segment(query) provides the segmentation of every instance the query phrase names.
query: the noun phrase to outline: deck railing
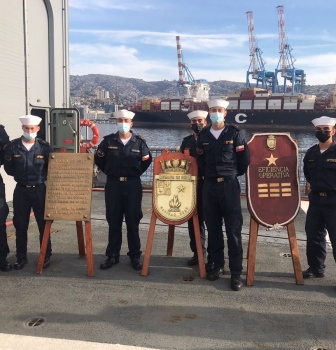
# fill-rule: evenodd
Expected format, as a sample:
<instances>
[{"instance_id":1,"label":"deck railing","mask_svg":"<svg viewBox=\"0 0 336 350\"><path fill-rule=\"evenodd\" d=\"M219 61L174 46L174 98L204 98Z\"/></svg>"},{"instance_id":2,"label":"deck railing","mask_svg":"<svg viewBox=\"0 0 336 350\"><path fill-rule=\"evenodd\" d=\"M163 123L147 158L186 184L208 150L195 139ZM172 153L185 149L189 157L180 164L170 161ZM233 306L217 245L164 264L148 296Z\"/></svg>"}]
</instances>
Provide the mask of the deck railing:
<instances>
[{"instance_id":1,"label":"deck railing","mask_svg":"<svg viewBox=\"0 0 336 350\"><path fill-rule=\"evenodd\" d=\"M308 148L299 148L299 174L300 184L301 196L305 196L305 180L303 172L303 158ZM145 173L141 177L143 185L148 188L152 188L153 161L152 163ZM161 155L163 149L168 149L169 152L179 152L180 150L179 146L175 147L165 147L160 146L156 147L150 147L150 149L153 159L156 157ZM245 175L238 177L241 187L241 193L245 193L246 186L245 181Z\"/></svg>"},{"instance_id":2,"label":"deck railing","mask_svg":"<svg viewBox=\"0 0 336 350\"><path fill-rule=\"evenodd\" d=\"M300 193L302 197L306 196L305 191L305 184L306 186L303 170L303 160L304 156L308 149L306 148L300 148L298 153L299 167ZM146 171L141 177L142 184L145 189L151 189L152 187L153 165L153 161L150 166ZM154 147L149 147L152 155L153 159L158 156L162 154L163 149L166 149L170 152L180 152L180 146L172 147L156 146ZM241 189L241 193L245 194L246 187L245 180L245 175L238 177L240 183ZM104 186L105 182L101 182L94 177L94 186L99 187Z\"/></svg>"}]
</instances>

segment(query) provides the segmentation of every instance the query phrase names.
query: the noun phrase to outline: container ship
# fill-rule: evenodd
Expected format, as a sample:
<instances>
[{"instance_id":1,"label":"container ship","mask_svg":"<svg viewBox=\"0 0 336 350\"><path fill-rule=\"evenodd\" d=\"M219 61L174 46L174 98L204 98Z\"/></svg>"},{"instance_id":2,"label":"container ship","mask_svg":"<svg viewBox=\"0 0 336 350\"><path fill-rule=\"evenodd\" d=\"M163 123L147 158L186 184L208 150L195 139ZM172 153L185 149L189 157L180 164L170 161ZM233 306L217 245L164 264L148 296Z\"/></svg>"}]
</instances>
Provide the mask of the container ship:
<instances>
[{"instance_id":1,"label":"container ship","mask_svg":"<svg viewBox=\"0 0 336 350\"><path fill-rule=\"evenodd\" d=\"M325 115L336 118L336 84L332 101L329 99L320 99L313 95L307 95L300 93L272 93L271 91L257 88L246 88L241 91L234 91L228 94L214 97L224 99L229 102L228 111L226 118L226 123L233 123L245 128L270 129L301 129L311 128L311 120L318 117ZM207 101L205 100L198 101L194 99L186 98L187 99L171 98L173 99L153 100L145 100L135 103L127 108L135 113L134 122L139 126L168 126L185 124L189 124L188 113L195 110L208 110Z\"/></svg>"}]
</instances>

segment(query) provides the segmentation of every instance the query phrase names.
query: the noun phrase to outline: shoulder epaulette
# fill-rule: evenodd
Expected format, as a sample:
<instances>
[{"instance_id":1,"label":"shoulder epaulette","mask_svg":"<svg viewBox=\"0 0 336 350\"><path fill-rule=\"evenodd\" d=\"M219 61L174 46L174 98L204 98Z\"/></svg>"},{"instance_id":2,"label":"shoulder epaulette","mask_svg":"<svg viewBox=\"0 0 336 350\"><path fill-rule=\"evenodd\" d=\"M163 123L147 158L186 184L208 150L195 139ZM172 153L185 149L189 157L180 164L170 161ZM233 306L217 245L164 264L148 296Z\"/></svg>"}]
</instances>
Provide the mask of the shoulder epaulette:
<instances>
[{"instance_id":1,"label":"shoulder epaulette","mask_svg":"<svg viewBox=\"0 0 336 350\"><path fill-rule=\"evenodd\" d=\"M317 144L314 145L307 150L307 152L313 149L314 148L315 148L319 145Z\"/></svg>"},{"instance_id":2,"label":"shoulder epaulette","mask_svg":"<svg viewBox=\"0 0 336 350\"><path fill-rule=\"evenodd\" d=\"M116 133L111 134L113 133L103 136L103 138L107 138L111 136L114 136L115 134Z\"/></svg>"},{"instance_id":3,"label":"shoulder epaulette","mask_svg":"<svg viewBox=\"0 0 336 350\"><path fill-rule=\"evenodd\" d=\"M21 140L21 136L20 138L17 138L9 141L9 145L11 143L17 143Z\"/></svg>"},{"instance_id":4,"label":"shoulder epaulette","mask_svg":"<svg viewBox=\"0 0 336 350\"><path fill-rule=\"evenodd\" d=\"M0 124L0 127L5 128L4 125Z\"/></svg>"},{"instance_id":5,"label":"shoulder epaulette","mask_svg":"<svg viewBox=\"0 0 336 350\"><path fill-rule=\"evenodd\" d=\"M183 138L183 140L186 140L194 136L192 135L193 134L189 135Z\"/></svg>"},{"instance_id":6,"label":"shoulder epaulette","mask_svg":"<svg viewBox=\"0 0 336 350\"><path fill-rule=\"evenodd\" d=\"M137 137L141 140L146 143L146 140L142 137L139 135L134 135Z\"/></svg>"},{"instance_id":7,"label":"shoulder epaulette","mask_svg":"<svg viewBox=\"0 0 336 350\"><path fill-rule=\"evenodd\" d=\"M231 126L237 130L238 131L242 130L235 124L229 124L229 126Z\"/></svg>"},{"instance_id":8,"label":"shoulder epaulette","mask_svg":"<svg viewBox=\"0 0 336 350\"><path fill-rule=\"evenodd\" d=\"M41 139L37 139L40 144L45 145L51 145L46 141Z\"/></svg>"}]
</instances>

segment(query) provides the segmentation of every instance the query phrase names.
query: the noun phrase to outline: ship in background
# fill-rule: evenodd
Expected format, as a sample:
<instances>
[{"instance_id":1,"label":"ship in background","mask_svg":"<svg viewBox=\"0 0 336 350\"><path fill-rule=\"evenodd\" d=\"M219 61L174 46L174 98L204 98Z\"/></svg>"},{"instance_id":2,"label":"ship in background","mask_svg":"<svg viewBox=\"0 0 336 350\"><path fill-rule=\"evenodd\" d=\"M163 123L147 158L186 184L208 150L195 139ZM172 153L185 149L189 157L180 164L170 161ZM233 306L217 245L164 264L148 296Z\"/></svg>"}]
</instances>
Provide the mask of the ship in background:
<instances>
[{"instance_id":1,"label":"ship in background","mask_svg":"<svg viewBox=\"0 0 336 350\"><path fill-rule=\"evenodd\" d=\"M250 50L250 65L246 75L246 88L239 91L233 91L225 95L211 97L226 99L229 103L226 119L228 123L241 124L244 128L273 129L279 129L283 130L311 128L311 120L324 115L336 118L336 83L334 92L333 99L318 98L314 95L304 95L304 87L306 79L305 71L294 66L295 60L292 54L292 49L288 42L285 30L284 11L284 6L277 6L280 57L278 65L274 72L266 69L265 62L262 57L262 50L258 47L254 29L254 20L252 11L247 12L248 27ZM179 76L177 87L177 96L172 98L159 100L154 99L137 102L127 108L135 113L134 122L139 126L168 126L186 124L190 123L186 115L190 112L196 110L208 110L207 102L210 98L210 86L206 79L195 80L187 65L183 60L182 48L179 36L176 36ZM284 81L280 84L278 78L279 73ZM251 83L250 79L255 80L254 88Z\"/></svg>"}]
</instances>

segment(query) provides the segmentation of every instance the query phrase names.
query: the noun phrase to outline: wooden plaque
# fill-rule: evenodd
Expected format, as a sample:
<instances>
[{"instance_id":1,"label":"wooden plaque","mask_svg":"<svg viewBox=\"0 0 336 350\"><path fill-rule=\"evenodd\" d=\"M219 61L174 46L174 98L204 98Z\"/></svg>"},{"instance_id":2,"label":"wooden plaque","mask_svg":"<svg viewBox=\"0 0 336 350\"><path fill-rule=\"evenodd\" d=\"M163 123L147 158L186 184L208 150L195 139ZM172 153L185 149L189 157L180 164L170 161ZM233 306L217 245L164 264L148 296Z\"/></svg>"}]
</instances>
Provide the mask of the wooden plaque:
<instances>
[{"instance_id":1,"label":"wooden plaque","mask_svg":"<svg viewBox=\"0 0 336 350\"><path fill-rule=\"evenodd\" d=\"M286 225L294 220L300 209L300 200L298 170L298 148L296 142L291 137L289 133L275 133L271 134L261 133L252 134L252 136L248 143L251 159L246 176L247 178L247 199L250 212L253 218L260 224L267 227L271 227L276 224L281 225Z\"/></svg>"},{"instance_id":2,"label":"wooden plaque","mask_svg":"<svg viewBox=\"0 0 336 350\"><path fill-rule=\"evenodd\" d=\"M153 202L153 208L158 218L163 222L172 225L179 225L189 220L194 214L196 207L197 179L197 174L198 170L195 158L181 153L167 153L154 159Z\"/></svg>"},{"instance_id":3,"label":"wooden plaque","mask_svg":"<svg viewBox=\"0 0 336 350\"><path fill-rule=\"evenodd\" d=\"M89 221L91 216L92 185L94 158L93 154L50 153L49 157L48 174L44 219L49 220Z\"/></svg>"}]
</instances>

